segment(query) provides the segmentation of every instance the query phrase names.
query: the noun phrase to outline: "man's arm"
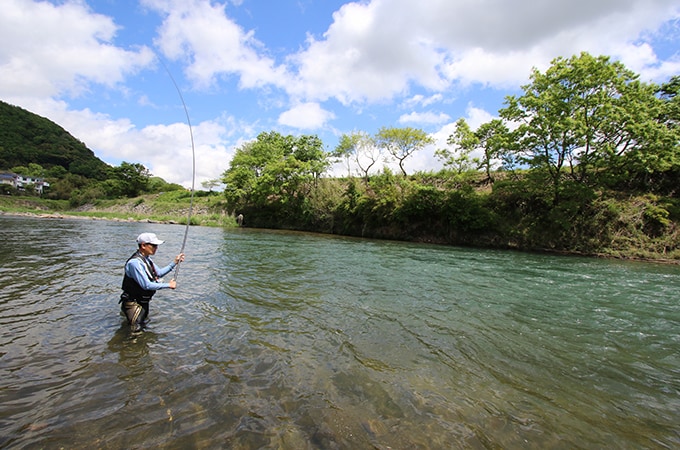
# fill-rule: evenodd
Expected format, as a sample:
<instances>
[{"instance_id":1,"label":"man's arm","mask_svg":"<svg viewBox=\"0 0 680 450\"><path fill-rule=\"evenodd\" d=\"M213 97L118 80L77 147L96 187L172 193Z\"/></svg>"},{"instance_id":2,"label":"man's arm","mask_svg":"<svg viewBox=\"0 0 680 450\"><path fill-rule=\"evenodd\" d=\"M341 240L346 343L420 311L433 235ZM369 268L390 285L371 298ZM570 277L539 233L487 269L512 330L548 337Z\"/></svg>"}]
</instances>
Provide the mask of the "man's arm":
<instances>
[{"instance_id":1,"label":"man's arm","mask_svg":"<svg viewBox=\"0 0 680 450\"><path fill-rule=\"evenodd\" d=\"M133 258L127 263L125 268L127 275L134 279L144 290L157 290L171 287L170 283L163 283L152 281L150 280L143 262L136 258Z\"/></svg>"}]
</instances>

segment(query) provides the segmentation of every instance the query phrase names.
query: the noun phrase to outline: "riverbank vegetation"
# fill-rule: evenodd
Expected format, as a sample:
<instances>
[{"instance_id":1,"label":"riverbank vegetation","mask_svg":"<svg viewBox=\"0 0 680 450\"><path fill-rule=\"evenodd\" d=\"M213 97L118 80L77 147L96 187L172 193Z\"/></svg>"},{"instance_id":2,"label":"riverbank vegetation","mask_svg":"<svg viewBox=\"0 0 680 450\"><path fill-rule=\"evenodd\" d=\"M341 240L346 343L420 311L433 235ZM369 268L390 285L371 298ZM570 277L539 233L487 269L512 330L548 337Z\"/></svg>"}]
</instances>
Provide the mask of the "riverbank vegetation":
<instances>
[{"instance_id":1,"label":"riverbank vegetation","mask_svg":"<svg viewBox=\"0 0 680 450\"><path fill-rule=\"evenodd\" d=\"M322 178L329 161L313 136L292 137L267 132L238 149L223 179L228 210L243 213L249 226L306 230L347 235L476 246L657 259L680 260L680 203L676 194L680 183L679 121L680 117L680 76L662 85L641 82L638 76L617 62L583 53L568 59L558 58L544 74L535 69L521 96L510 96L496 118L473 131L464 119L459 120L446 148L436 151L445 168L438 172L407 175L403 162L431 140L419 130L383 128L373 137L362 131L343 136L333 155L348 166L347 178ZM375 171L385 159L398 163L400 174L385 168Z\"/></svg>"},{"instance_id":2,"label":"riverbank vegetation","mask_svg":"<svg viewBox=\"0 0 680 450\"><path fill-rule=\"evenodd\" d=\"M680 203L677 190L680 185L680 76L660 85L646 83L620 63L584 53L570 58L557 58L546 72L533 71L520 96L509 96L496 118L474 129L463 119L458 120L445 148L436 151L442 170L409 174L406 168L411 157L434 141L420 129L385 127L373 135L358 130L342 136L333 152L326 151L322 141L314 135L289 136L270 131L239 147L222 178L204 183L210 191L196 191L192 224L235 226L234 215L243 214L245 226L290 229L366 237L471 246L680 261ZM2 196L0 210L19 210L22 201L32 203L27 208L53 210L83 215L186 223L191 194L186 189L152 176L141 164L124 162L118 167L102 166L77 144L66 162L55 163L54 152L25 152L30 158L17 158L11 149L25 144L27 134L35 145L45 145L49 124L39 122L40 139L29 133L35 124L9 135L10 125L0 136L0 162L6 168L48 178L50 189L43 198L15 197ZM333 163L343 163L348 175L330 178L327 171ZM49 131L63 145L65 132ZM219 184L223 184L224 192L211 192ZM8 126L17 121L2 119ZM11 109L14 119L22 115Z\"/></svg>"},{"instance_id":3,"label":"riverbank vegetation","mask_svg":"<svg viewBox=\"0 0 680 450\"><path fill-rule=\"evenodd\" d=\"M152 194L146 194L132 198L108 199L97 200L74 208L68 200L60 200L44 199L34 196L0 196L0 213L52 218L71 217L107 220L186 224L188 219L192 225L207 226L236 227L235 217L226 213L224 199L220 193L197 191L192 202L190 191L183 190ZM191 207L191 217L188 216Z\"/></svg>"}]
</instances>

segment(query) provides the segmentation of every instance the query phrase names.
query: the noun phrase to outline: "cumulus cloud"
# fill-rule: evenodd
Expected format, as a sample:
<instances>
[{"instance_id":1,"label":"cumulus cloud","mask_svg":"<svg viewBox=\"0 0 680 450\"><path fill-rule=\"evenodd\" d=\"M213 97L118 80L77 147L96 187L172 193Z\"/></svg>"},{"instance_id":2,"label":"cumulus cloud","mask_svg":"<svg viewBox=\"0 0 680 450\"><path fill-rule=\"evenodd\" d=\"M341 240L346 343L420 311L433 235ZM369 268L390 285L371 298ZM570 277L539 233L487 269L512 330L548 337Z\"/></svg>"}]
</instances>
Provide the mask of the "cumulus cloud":
<instances>
[{"instance_id":1,"label":"cumulus cloud","mask_svg":"<svg viewBox=\"0 0 680 450\"><path fill-rule=\"evenodd\" d=\"M106 115L95 113L87 109L78 111L68 110L63 102L55 102L50 105L43 105L44 109L49 109L54 120L80 139L89 144L99 157L113 165L118 165L123 161L141 163L155 175L167 180L187 187L191 187L194 155L196 168L196 189L200 188L202 181L217 178L227 169L234 150L227 147L229 129L228 124L211 121L202 122L192 127L195 143L192 151L191 134L187 123L175 123L149 126L138 128L128 119L113 119Z\"/></svg>"},{"instance_id":2,"label":"cumulus cloud","mask_svg":"<svg viewBox=\"0 0 680 450\"><path fill-rule=\"evenodd\" d=\"M195 156L196 172L195 189L201 189L201 183L208 180L221 178L222 173L228 168L228 164L234 152L221 142L225 142L224 135L226 131L223 125L210 121L198 124L194 129L194 135L200 138L195 141L195 148L192 152L187 126L183 124L174 124L167 126L161 126L147 127L141 130L144 141L152 150L149 154L149 165L153 168L154 174L166 180L173 180L187 187L191 186L191 174L188 169L192 167L192 157Z\"/></svg>"},{"instance_id":3,"label":"cumulus cloud","mask_svg":"<svg viewBox=\"0 0 680 450\"><path fill-rule=\"evenodd\" d=\"M321 108L319 104L314 102L310 102L297 105L281 114L278 120L280 124L301 129L317 129L322 127L325 123L334 118L334 114Z\"/></svg>"},{"instance_id":4,"label":"cumulus cloud","mask_svg":"<svg viewBox=\"0 0 680 450\"><path fill-rule=\"evenodd\" d=\"M633 62L641 72L651 65L656 72L668 73L677 65L671 64L665 71L655 68L654 55L648 54L644 43L636 42L637 37L670 19L679 17L679 7L676 0L572 0L508 2L504 0L490 0L483 2L436 0L417 2L409 0L374 0L367 3L347 3L333 15L334 21L321 39L309 37L307 47L290 60L297 64L300 82L290 91L311 99L335 98L343 103L380 101L407 94L412 85L435 90L445 90L457 85L480 84L503 88L526 82L532 67L546 68L556 56L569 57L582 51L608 55Z\"/></svg>"},{"instance_id":5,"label":"cumulus cloud","mask_svg":"<svg viewBox=\"0 0 680 450\"><path fill-rule=\"evenodd\" d=\"M417 94L408 99L404 102L406 107L413 107L420 106L425 107L442 101L444 97L441 93L437 93L429 96L426 96L421 94Z\"/></svg>"},{"instance_id":6,"label":"cumulus cloud","mask_svg":"<svg viewBox=\"0 0 680 450\"><path fill-rule=\"evenodd\" d=\"M140 108L162 108L157 95L133 90L132 83L149 74L156 64L154 50L182 66L191 91L216 96L210 101L220 103L220 94L226 90L253 93L246 106L255 104L259 111L249 124L218 111L196 124L198 178L216 178L227 166L234 146L274 123L302 130L334 131L341 120L351 129L358 125L346 119L351 115L373 119L382 109L390 109L392 123L422 124L441 142L450 135L461 100L473 89L506 90L527 83L531 68L545 69L556 56L569 57L584 51L620 60L647 81L663 81L680 72L680 54L677 49L680 6L676 0L525 0L521 2L449 0L366 0L345 3L334 12L327 28L290 48L275 48L283 57L278 61L270 56L276 43L258 40L257 29L249 29L238 22L233 8L246 8L249 4L240 0L140 0L144 18L154 16L144 40L122 45L120 35L127 30L113 18L96 12L82 0L47 1L4 0L0 28L0 98L54 120L82 140L102 158L114 164L123 160L138 161L169 181L187 183L188 128L182 123L157 124L118 114L77 101L99 88L96 97L131 95ZM406 163L413 171L433 167L432 148ZM469 104L464 114L472 127L490 119L491 115ZM661 35L669 39L662 55L659 43Z\"/></svg>"},{"instance_id":7,"label":"cumulus cloud","mask_svg":"<svg viewBox=\"0 0 680 450\"><path fill-rule=\"evenodd\" d=\"M424 113L413 112L411 113L402 115L397 122L404 124L408 123L425 124L439 124L445 122L450 119L449 115L444 113L422 112Z\"/></svg>"},{"instance_id":8,"label":"cumulus cloud","mask_svg":"<svg viewBox=\"0 0 680 450\"><path fill-rule=\"evenodd\" d=\"M145 5L165 15L155 43L168 58L187 58L187 73L199 87L212 86L223 76L237 76L243 89L270 85L285 90L294 100L325 101L332 98L344 104L377 102L408 94L414 86L436 91L445 91L457 85L479 84L505 88L525 82L532 67L545 68L555 56L568 56L582 52L613 55L641 72L650 67L651 73L668 74L678 67L675 62L660 68L650 47L636 38L680 15L676 0L570 0L509 2L502 0L471 2L456 0L430 0L426 2L414 2L410 0L377 0L345 3L334 13L332 23L321 37L309 35L304 47L299 52L289 55L285 65L277 65L252 30L245 30L226 15L225 5L195 0L145 0Z\"/></svg>"},{"instance_id":9,"label":"cumulus cloud","mask_svg":"<svg viewBox=\"0 0 680 450\"><path fill-rule=\"evenodd\" d=\"M325 100L332 97L344 104L355 102L370 102L392 97L395 93L407 91L409 80L417 80L420 85L433 89L445 88L445 82L437 70L442 58L438 49L429 42L426 36L413 35L403 28L404 16L397 22L386 20L381 14L393 15L382 0L368 3L350 3L343 5L333 16L334 20L321 41L309 36L306 50L291 57L291 62L297 65L300 82L288 87L292 92L310 99Z\"/></svg>"},{"instance_id":10,"label":"cumulus cloud","mask_svg":"<svg viewBox=\"0 0 680 450\"><path fill-rule=\"evenodd\" d=\"M66 92L76 96L89 87L93 82L112 87L121 82L129 75L151 64L153 60L153 52L144 46L134 50L128 50L117 47L112 43L118 29L111 18L94 13L82 2L68 2L62 5L54 5L48 2L35 2L28 0L5 0L0 18L0 70L0 98L11 98L57 96Z\"/></svg>"},{"instance_id":11,"label":"cumulus cloud","mask_svg":"<svg viewBox=\"0 0 680 450\"><path fill-rule=\"evenodd\" d=\"M188 0L146 0L145 4L159 12L165 17L158 31L158 36L154 41L166 57L173 59L185 59L187 64L186 74L195 84L202 88L211 87L222 76L237 76L241 87L246 88L260 87L268 84L279 85L287 78L285 67L277 66L273 60L265 55L262 43L255 38L253 31L246 31L226 15L224 5L204 1Z\"/></svg>"}]
</instances>

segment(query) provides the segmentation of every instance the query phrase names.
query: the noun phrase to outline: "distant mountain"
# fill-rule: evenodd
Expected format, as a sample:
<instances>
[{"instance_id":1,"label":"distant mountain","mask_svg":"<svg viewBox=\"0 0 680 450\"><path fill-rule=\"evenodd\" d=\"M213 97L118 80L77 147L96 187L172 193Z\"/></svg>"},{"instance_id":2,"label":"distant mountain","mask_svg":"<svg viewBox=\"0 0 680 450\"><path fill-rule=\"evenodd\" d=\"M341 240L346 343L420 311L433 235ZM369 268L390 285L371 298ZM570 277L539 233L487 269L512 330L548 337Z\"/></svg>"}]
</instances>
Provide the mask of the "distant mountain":
<instances>
[{"instance_id":1,"label":"distant mountain","mask_svg":"<svg viewBox=\"0 0 680 450\"><path fill-rule=\"evenodd\" d=\"M93 179L105 179L109 166L103 161L96 157L92 151L63 128L50 120L30 112L22 108L0 101L0 170L6 170L19 166L26 166L30 163L36 163L47 169L57 166L61 166L69 172Z\"/></svg>"}]
</instances>

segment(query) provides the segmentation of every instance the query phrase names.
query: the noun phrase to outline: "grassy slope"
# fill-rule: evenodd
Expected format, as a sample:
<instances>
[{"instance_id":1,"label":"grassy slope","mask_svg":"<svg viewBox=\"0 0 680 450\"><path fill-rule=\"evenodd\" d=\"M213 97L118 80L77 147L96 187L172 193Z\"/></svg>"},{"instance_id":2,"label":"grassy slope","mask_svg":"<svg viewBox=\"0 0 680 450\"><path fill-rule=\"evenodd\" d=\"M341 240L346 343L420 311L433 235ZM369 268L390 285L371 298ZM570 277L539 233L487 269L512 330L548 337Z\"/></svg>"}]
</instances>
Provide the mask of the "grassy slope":
<instances>
[{"instance_id":1,"label":"grassy slope","mask_svg":"<svg viewBox=\"0 0 680 450\"><path fill-rule=\"evenodd\" d=\"M186 224L191 207L191 224L205 226L236 226L235 219L223 213L222 196L218 194L195 196L192 203L190 195L185 193L170 192L161 194L152 194L130 199L106 200L99 201L95 204L71 210L67 201L46 200L35 197L20 197L0 196L0 211L11 214L51 215L55 214L82 217L88 217L113 220L138 221L144 221Z\"/></svg>"},{"instance_id":2,"label":"grassy slope","mask_svg":"<svg viewBox=\"0 0 680 450\"><path fill-rule=\"evenodd\" d=\"M0 196L0 213L40 215L58 215L111 220L156 222L186 224L190 206L191 206L191 225L208 226L237 227L235 218L224 213L225 208L223 196L217 193L209 194L199 191L191 203L190 193L176 191L159 194L152 194L130 199L102 200L92 205L86 205L75 210L70 208L68 201L45 200L35 197ZM628 199L609 206L615 210L617 219L612 222L615 232L607 250L596 254L599 256L680 264L680 251L667 249L676 249L680 234L680 229L673 223L663 232L652 238L641 232L640 215L646 209L638 206L634 200Z\"/></svg>"}]
</instances>

